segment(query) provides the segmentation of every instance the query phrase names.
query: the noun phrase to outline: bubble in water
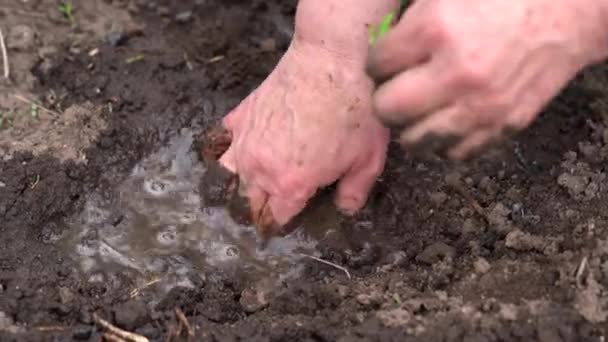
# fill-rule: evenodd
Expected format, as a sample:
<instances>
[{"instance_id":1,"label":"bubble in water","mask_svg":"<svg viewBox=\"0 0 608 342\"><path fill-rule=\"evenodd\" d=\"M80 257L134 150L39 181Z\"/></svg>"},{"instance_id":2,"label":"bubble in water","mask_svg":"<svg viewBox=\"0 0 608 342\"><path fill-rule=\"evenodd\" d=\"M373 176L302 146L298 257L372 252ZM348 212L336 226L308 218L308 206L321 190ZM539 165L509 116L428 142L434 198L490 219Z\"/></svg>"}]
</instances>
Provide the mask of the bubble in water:
<instances>
[{"instance_id":1,"label":"bubble in water","mask_svg":"<svg viewBox=\"0 0 608 342\"><path fill-rule=\"evenodd\" d=\"M147 179L146 181L145 179L143 186L146 191L151 194L155 196L160 196L164 195L168 192L169 186L167 183L160 180L152 179Z\"/></svg>"},{"instance_id":2,"label":"bubble in water","mask_svg":"<svg viewBox=\"0 0 608 342\"><path fill-rule=\"evenodd\" d=\"M157 241L161 244L165 246L169 246L175 244L177 240L177 234L176 230L174 226L170 226L166 231L162 231L157 234Z\"/></svg>"}]
</instances>

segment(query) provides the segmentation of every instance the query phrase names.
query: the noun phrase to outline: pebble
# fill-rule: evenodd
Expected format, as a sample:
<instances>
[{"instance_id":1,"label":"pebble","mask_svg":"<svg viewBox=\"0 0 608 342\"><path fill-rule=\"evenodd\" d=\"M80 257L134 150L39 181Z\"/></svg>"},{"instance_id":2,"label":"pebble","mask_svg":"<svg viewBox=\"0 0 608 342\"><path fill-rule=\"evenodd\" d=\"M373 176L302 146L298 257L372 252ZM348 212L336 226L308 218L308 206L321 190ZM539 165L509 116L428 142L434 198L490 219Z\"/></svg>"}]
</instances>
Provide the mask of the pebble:
<instances>
[{"instance_id":1,"label":"pebble","mask_svg":"<svg viewBox=\"0 0 608 342\"><path fill-rule=\"evenodd\" d=\"M488 261L484 258L479 257L474 263L474 268L476 272L480 274L484 274L488 272L489 271L491 267Z\"/></svg>"},{"instance_id":2,"label":"pebble","mask_svg":"<svg viewBox=\"0 0 608 342\"><path fill-rule=\"evenodd\" d=\"M62 304L68 304L72 302L74 298L74 295L69 288L65 287L59 287L59 296Z\"/></svg>"},{"instance_id":3,"label":"pebble","mask_svg":"<svg viewBox=\"0 0 608 342\"><path fill-rule=\"evenodd\" d=\"M446 194L443 192L434 192L429 195L431 202L437 206L441 206L448 198L447 194Z\"/></svg>"},{"instance_id":4,"label":"pebble","mask_svg":"<svg viewBox=\"0 0 608 342\"><path fill-rule=\"evenodd\" d=\"M186 23L188 22L192 19L193 13L191 10L186 10L188 11L185 11L178 13L175 17L176 22L181 23Z\"/></svg>"},{"instance_id":5,"label":"pebble","mask_svg":"<svg viewBox=\"0 0 608 342\"><path fill-rule=\"evenodd\" d=\"M265 291L253 287L249 287L242 291L241 296L239 302L241 306L246 313L254 313L259 311L263 309L268 306L269 302L267 294Z\"/></svg>"},{"instance_id":6,"label":"pebble","mask_svg":"<svg viewBox=\"0 0 608 342\"><path fill-rule=\"evenodd\" d=\"M276 51L277 47L277 44L275 39L271 38L269 38L262 40L260 43L260 47L262 51L267 52L272 52Z\"/></svg>"},{"instance_id":7,"label":"pebble","mask_svg":"<svg viewBox=\"0 0 608 342\"><path fill-rule=\"evenodd\" d=\"M417 261L431 265L443 259L448 258L453 258L456 254L456 249L442 242L437 242L425 248L422 253L416 256Z\"/></svg>"},{"instance_id":8,"label":"pebble","mask_svg":"<svg viewBox=\"0 0 608 342\"><path fill-rule=\"evenodd\" d=\"M558 177L557 182L560 186L565 187L570 195L574 198L576 198L582 193L586 190L589 183L589 178L584 176L575 175L565 172L567 173L563 173Z\"/></svg>"},{"instance_id":9,"label":"pebble","mask_svg":"<svg viewBox=\"0 0 608 342\"><path fill-rule=\"evenodd\" d=\"M373 290L369 293L356 295L356 299L358 303L364 306L374 306L380 304L382 301L382 295L379 291L375 290Z\"/></svg>"},{"instance_id":10,"label":"pebble","mask_svg":"<svg viewBox=\"0 0 608 342\"><path fill-rule=\"evenodd\" d=\"M136 300L131 300L124 303L117 305L113 310L116 322L119 326L125 329L130 330L135 330L138 326L142 325L147 318L148 314L146 306L143 302Z\"/></svg>"}]
</instances>

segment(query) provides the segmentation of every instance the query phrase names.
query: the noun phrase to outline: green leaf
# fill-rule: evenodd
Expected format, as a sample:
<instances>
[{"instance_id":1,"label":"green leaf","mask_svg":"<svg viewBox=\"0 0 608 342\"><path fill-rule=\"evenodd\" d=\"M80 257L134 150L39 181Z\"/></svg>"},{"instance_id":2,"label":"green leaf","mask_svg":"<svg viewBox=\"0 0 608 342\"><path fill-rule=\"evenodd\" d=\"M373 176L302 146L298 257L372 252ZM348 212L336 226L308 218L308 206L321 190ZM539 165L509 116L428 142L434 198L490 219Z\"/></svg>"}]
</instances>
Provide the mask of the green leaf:
<instances>
[{"instance_id":1,"label":"green leaf","mask_svg":"<svg viewBox=\"0 0 608 342\"><path fill-rule=\"evenodd\" d=\"M373 44L379 39L386 34L391 27L393 23L395 16L395 12L391 12L384 17L382 21L378 26L370 28L370 33L369 38L370 44Z\"/></svg>"}]
</instances>

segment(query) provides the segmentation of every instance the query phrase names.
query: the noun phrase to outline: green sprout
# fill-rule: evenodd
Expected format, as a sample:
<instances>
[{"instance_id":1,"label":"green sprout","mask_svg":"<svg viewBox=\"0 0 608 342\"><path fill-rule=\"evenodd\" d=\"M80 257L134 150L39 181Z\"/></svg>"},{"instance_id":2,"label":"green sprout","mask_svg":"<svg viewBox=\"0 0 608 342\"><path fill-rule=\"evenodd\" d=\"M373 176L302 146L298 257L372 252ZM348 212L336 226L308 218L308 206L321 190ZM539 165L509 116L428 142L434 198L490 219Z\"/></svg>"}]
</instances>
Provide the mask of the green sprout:
<instances>
[{"instance_id":1,"label":"green sprout","mask_svg":"<svg viewBox=\"0 0 608 342\"><path fill-rule=\"evenodd\" d=\"M72 4L68 2L64 2L63 4L62 2L58 9L69 21L69 22L73 24L75 20L74 13L74 8Z\"/></svg>"},{"instance_id":2,"label":"green sprout","mask_svg":"<svg viewBox=\"0 0 608 342\"><path fill-rule=\"evenodd\" d=\"M395 19L399 18L408 6L410 4L410 0L400 0L400 7L398 12L392 11L383 17L382 21L378 25L374 27L370 27L369 34L369 43L372 45L379 39L383 37L395 23Z\"/></svg>"}]
</instances>

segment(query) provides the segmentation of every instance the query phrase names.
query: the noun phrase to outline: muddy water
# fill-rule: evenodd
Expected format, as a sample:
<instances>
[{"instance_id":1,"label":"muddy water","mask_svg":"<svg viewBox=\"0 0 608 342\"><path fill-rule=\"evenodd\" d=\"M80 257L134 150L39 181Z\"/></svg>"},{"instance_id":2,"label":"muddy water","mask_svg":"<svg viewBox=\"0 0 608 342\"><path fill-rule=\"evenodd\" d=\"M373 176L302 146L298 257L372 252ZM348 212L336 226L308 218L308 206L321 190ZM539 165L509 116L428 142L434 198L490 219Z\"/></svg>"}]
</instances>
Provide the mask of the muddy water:
<instances>
[{"instance_id":1,"label":"muddy water","mask_svg":"<svg viewBox=\"0 0 608 342\"><path fill-rule=\"evenodd\" d=\"M272 240L265 249L260 250L254 227L236 224L224 208L202 208L199 193L199 182L205 171L192 148L193 141L192 132L184 130L171 143L139 163L130 174L115 190L115 196L90 195L83 211L70 222L70 234L62 239L62 245L68 254L77 260L83 275L90 281L102 281L105 277L127 269L141 276L136 281L142 285L153 280L157 289L166 292L176 285L188 287L194 286L190 276L194 274L207 274L210 269L220 268L234 272L239 272L255 279L297 277L302 254L315 255L315 245L323 236L336 230L339 226L337 214L330 209L317 212L314 220L303 221L302 225L309 225L284 238Z\"/></svg>"}]
</instances>

